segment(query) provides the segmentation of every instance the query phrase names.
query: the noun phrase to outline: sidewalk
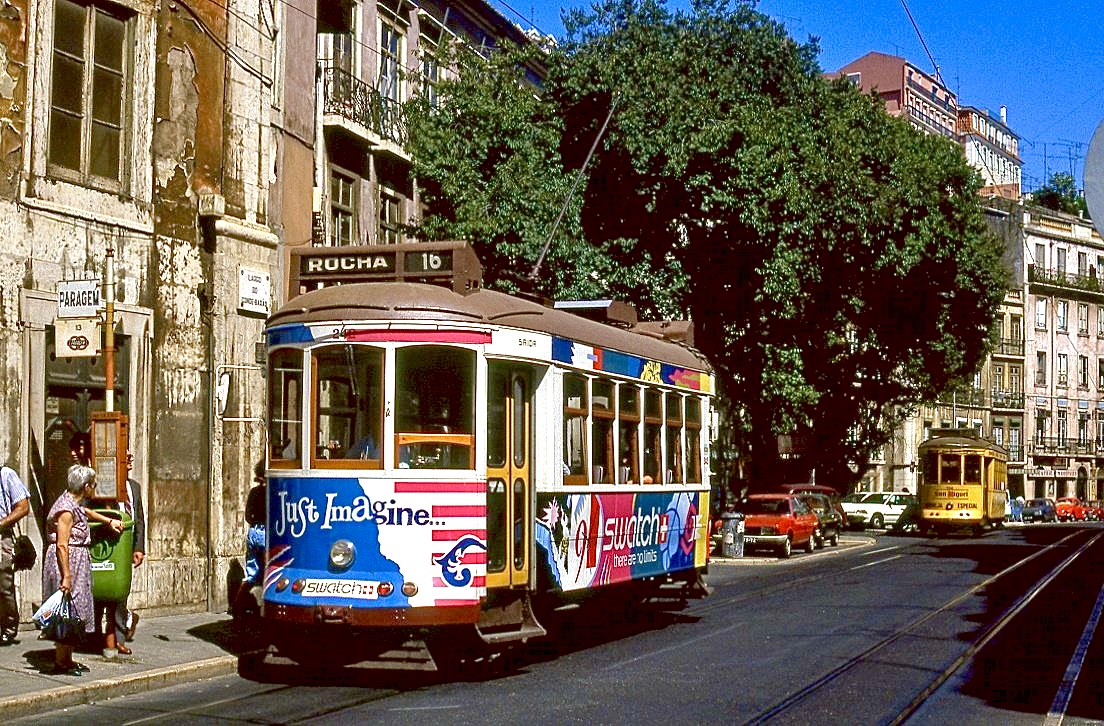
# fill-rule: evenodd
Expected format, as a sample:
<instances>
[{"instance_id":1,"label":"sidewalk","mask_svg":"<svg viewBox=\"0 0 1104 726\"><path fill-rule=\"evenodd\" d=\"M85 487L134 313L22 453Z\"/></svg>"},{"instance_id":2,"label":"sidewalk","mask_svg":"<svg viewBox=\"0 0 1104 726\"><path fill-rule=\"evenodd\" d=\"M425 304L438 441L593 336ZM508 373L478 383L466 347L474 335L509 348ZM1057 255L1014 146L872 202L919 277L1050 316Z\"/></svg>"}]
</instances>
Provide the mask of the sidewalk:
<instances>
[{"instance_id":1,"label":"sidewalk","mask_svg":"<svg viewBox=\"0 0 1104 726\"><path fill-rule=\"evenodd\" d=\"M98 650L78 649L73 657L91 669L82 677L45 675L53 661L53 642L38 639L38 630L21 628L16 644L0 649L0 721L26 716L57 709L236 672L238 653L243 651L248 640L225 613L201 613L185 615L141 618L134 642L129 644L134 654L109 661Z\"/></svg>"}]
</instances>

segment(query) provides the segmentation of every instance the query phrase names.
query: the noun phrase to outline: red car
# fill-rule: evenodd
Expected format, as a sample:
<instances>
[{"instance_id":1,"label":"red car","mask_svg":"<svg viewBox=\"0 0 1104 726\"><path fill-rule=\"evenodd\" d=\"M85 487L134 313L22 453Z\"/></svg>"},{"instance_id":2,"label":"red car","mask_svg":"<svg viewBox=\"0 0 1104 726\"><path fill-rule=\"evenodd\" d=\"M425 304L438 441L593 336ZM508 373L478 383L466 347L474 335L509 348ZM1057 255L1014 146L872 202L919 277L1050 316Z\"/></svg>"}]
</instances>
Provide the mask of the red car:
<instances>
[{"instance_id":1,"label":"red car","mask_svg":"<svg viewBox=\"0 0 1104 726\"><path fill-rule=\"evenodd\" d=\"M1076 497L1066 497L1057 499L1055 507L1057 516L1060 521L1086 521L1088 518L1088 508Z\"/></svg>"},{"instance_id":2,"label":"red car","mask_svg":"<svg viewBox=\"0 0 1104 726\"><path fill-rule=\"evenodd\" d=\"M739 510L745 514L744 541L745 549L764 548L774 549L782 559L789 556L794 547L802 547L808 552L813 552L816 546L815 535L818 525L818 519L815 513L796 496L788 494L754 494L747 497L739 506Z\"/></svg>"}]
</instances>

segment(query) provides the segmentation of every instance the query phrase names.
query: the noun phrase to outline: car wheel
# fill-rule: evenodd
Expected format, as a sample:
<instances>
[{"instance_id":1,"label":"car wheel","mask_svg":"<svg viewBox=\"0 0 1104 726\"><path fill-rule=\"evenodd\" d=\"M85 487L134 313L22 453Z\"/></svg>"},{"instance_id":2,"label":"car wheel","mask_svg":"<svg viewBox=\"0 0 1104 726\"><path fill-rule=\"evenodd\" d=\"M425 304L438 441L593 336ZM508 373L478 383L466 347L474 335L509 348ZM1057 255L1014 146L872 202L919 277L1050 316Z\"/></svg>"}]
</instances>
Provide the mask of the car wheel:
<instances>
[{"instance_id":1,"label":"car wheel","mask_svg":"<svg viewBox=\"0 0 1104 726\"><path fill-rule=\"evenodd\" d=\"M884 524L884 518L880 513L876 513L871 516L869 526L873 529L879 529L883 528Z\"/></svg>"},{"instance_id":2,"label":"car wheel","mask_svg":"<svg viewBox=\"0 0 1104 726\"><path fill-rule=\"evenodd\" d=\"M839 545L839 535L838 530L833 530L832 534L829 540L830 545L834 547Z\"/></svg>"},{"instance_id":3,"label":"car wheel","mask_svg":"<svg viewBox=\"0 0 1104 726\"><path fill-rule=\"evenodd\" d=\"M808 553L813 553L817 547L816 542L816 538L815 533L811 533L809 539L806 544L805 551Z\"/></svg>"},{"instance_id":4,"label":"car wheel","mask_svg":"<svg viewBox=\"0 0 1104 726\"><path fill-rule=\"evenodd\" d=\"M790 557L792 550L792 542L789 536L780 547L778 554L779 558L786 558Z\"/></svg>"}]
</instances>

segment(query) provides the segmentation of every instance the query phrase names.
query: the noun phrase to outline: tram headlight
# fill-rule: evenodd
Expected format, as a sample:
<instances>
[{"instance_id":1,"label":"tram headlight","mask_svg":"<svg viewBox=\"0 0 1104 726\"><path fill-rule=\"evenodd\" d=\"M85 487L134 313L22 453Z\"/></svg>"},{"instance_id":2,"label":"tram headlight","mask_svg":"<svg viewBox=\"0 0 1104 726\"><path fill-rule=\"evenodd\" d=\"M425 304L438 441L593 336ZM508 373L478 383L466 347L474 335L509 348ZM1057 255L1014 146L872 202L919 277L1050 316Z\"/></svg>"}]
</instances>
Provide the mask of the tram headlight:
<instances>
[{"instance_id":1,"label":"tram headlight","mask_svg":"<svg viewBox=\"0 0 1104 726\"><path fill-rule=\"evenodd\" d=\"M392 583L387 581L381 581L377 587L377 592L380 597L386 597L390 595L394 591L394 587Z\"/></svg>"},{"instance_id":2,"label":"tram headlight","mask_svg":"<svg viewBox=\"0 0 1104 726\"><path fill-rule=\"evenodd\" d=\"M418 588L416 584L412 582L405 582L402 586L401 590L404 595L408 597L412 597L416 595L418 591Z\"/></svg>"},{"instance_id":3,"label":"tram headlight","mask_svg":"<svg viewBox=\"0 0 1104 726\"><path fill-rule=\"evenodd\" d=\"M343 539L334 542L330 549L329 556L329 560L333 568L337 570L345 570L351 566L355 558L355 547L352 542Z\"/></svg>"}]
</instances>

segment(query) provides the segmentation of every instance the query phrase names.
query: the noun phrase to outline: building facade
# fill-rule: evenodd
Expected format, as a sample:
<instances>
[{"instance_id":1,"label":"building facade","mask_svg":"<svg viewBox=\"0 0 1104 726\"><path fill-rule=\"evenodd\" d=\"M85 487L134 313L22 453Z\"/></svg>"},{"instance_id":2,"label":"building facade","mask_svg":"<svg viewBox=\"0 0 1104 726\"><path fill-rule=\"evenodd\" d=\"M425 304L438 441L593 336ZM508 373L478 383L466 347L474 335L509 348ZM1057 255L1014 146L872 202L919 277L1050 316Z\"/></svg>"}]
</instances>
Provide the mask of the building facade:
<instances>
[{"instance_id":1,"label":"building facade","mask_svg":"<svg viewBox=\"0 0 1104 726\"><path fill-rule=\"evenodd\" d=\"M110 407L129 419L129 443L147 511L147 558L134 574L130 605L149 613L222 610L230 585L241 576L245 501L253 466L265 449L263 366L258 354L267 313L286 300L289 249L294 245L396 242L417 213L417 193L406 154L399 104L419 89L429 94L439 73L421 51L430 44L461 41L491 48L499 37L524 40L520 31L482 3L231 0L227 3L153 3L146 0L15 0L0 18L0 49L5 55L0 93L0 225L6 241L0 250L0 356L4 372L0 395L0 436L7 459L32 491L31 537L42 543L44 516L64 485L72 437L89 429L92 416ZM114 374L108 383L106 356L95 348L105 315L70 321L59 303L59 291L86 284L114 294ZM40 570L17 575L24 616L39 597ZM69 344L76 324L92 347L79 351Z\"/></svg>"},{"instance_id":2,"label":"building facade","mask_svg":"<svg viewBox=\"0 0 1104 726\"><path fill-rule=\"evenodd\" d=\"M958 136L968 162L980 172L983 180L982 196L1019 199L1022 179L1022 161L1019 154L1018 138L1007 125L1007 110L1002 106L997 116L986 110L968 106L960 106L958 116Z\"/></svg>"}]
</instances>

